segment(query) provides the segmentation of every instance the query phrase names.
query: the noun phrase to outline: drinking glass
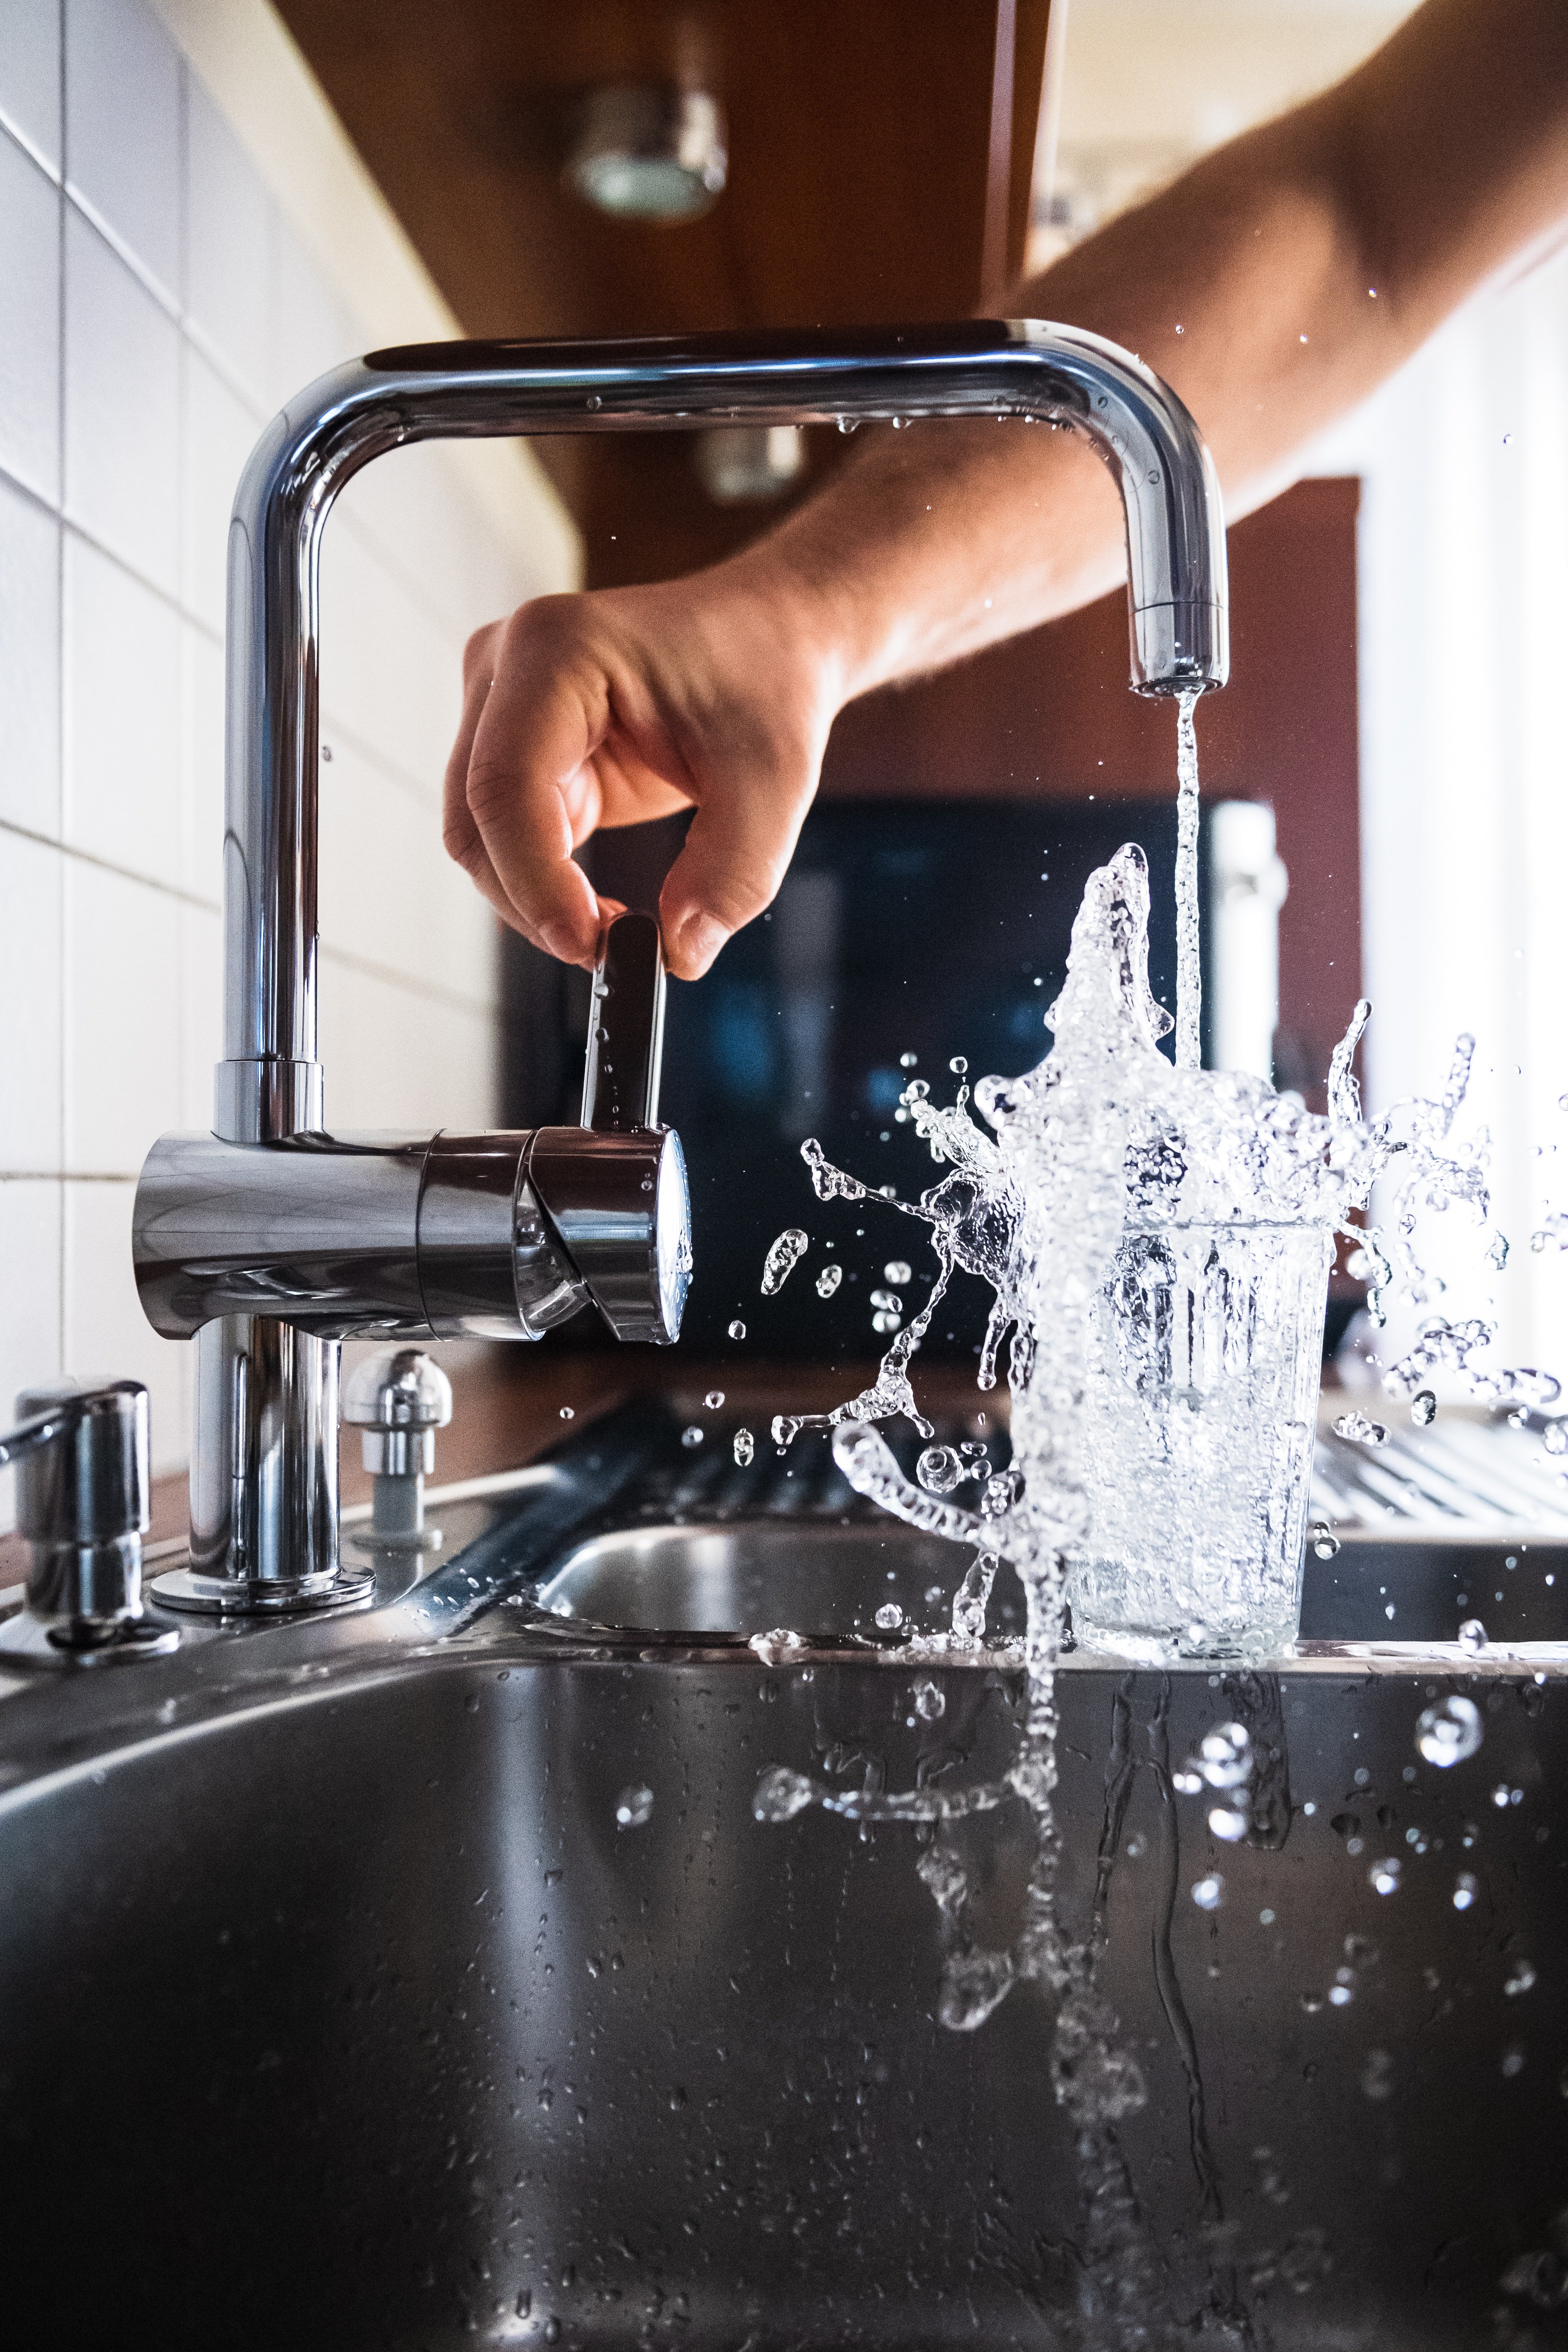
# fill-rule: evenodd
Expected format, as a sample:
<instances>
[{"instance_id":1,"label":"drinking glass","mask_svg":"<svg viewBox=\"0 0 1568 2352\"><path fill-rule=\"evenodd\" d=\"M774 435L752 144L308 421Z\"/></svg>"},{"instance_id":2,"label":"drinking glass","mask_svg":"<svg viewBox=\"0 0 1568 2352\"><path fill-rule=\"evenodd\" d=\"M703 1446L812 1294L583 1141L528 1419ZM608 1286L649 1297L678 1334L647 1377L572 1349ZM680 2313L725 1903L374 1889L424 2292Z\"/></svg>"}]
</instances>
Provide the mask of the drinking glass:
<instances>
[{"instance_id":1,"label":"drinking glass","mask_svg":"<svg viewBox=\"0 0 1568 2352\"><path fill-rule=\"evenodd\" d=\"M1083 1459L1089 1535L1083 1551L1068 1557L1066 1586L1078 1642L1155 1664L1182 1658L1253 1661L1289 1650L1297 1636L1331 1233L1322 1224L1174 1225L1128 1232L1090 1316Z\"/></svg>"}]
</instances>

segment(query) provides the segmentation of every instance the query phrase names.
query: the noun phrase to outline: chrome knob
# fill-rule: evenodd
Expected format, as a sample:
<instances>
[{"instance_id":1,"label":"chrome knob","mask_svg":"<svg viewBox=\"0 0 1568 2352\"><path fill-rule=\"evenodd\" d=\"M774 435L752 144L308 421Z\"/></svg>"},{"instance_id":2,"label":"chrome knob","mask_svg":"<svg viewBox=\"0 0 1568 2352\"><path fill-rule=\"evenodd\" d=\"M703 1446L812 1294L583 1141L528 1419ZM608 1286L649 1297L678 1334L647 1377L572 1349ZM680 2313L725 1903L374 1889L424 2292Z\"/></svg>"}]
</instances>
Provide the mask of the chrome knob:
<instances>
[{"instance_id":1,"label":"chrome knob","mask_svg":"<svg viewBox=\"0 0 1568 2352\"><path fill-rule=\"evenodd\" d=\"M374 1475L399 1478L430 1475L435 1465L435 1431L451 1423L453 1402L450 1381L433 1360L420 1349L404 1349L365 1360L352 1374L346 1387L342 1417L346 1425L361 1428L363 1466Z\"/></svg>"},{"instance_id":2,"label":"chrome knob","mask_svg":"<svg viewBox=\"0 0 1568 2352\"><path fill-rule=\"evenodd\" d=\"M0 1438L0 1464L17 1467L17 1527L29 1542L31 1559L24 1611L0 1629L0 1654L53 1663L64 1655L89 1657L163 1654L177 1645L179 1635L145 1619L142 1599L142 1537L149 1524L150 1399L143 1384L128 1380L85 1391L69 1381L25 1390L16 1402L19 1426Z\"/></svg>"},{"instance_id":3,"label":"chrome knob","mask_svg":"<svg viewBox=\"0 0 1568 2352\"><path fill-rule=\"evenodd\" d=\"M374 1476L372 1519L368 1541L395 1548L435 1549L441 1539L437 1531L425 1529L424 1479L435 1470L435 1431L450 1423L453 1403L450 1381L428 1355L418 1349L404 1349L367 1360L354 1370L346 1386L342 1416L345 1425L361 1429L363 1465Z\"/></svg>"}]
</instances>

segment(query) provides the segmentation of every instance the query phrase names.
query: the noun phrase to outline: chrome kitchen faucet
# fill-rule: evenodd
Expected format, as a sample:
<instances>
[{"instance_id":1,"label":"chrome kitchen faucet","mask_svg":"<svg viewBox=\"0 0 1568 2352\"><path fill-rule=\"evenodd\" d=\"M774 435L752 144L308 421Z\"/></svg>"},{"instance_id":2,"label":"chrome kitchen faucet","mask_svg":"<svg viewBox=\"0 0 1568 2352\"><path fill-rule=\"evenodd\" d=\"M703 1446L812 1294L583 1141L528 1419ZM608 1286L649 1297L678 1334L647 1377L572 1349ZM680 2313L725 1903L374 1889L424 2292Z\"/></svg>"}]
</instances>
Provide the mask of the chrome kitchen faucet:
<instances>
[{"instance_id":1,"label":"chrome kitchen faucet","mask_svg":"<svg viewBox=\"0 0 1568 2352\"><path fill-rule=\"evenodd\" d=\"M591 1298L619 1337L670 1343L678 1335L690 1265L686 1179L678 1138L656 1125L663 974L654 919L625 916L611 928L596 987L583 1128L463 1136L335 1135L327 1129L316 1039L319 540L334 496L369 459L416 439L946 416L1029 417L1085 431L1119 478L1128 527L1132 686L1152 694L1222 686L1228 664L1224 526L1215 474L1193 418L1150 369L1110 342L1070 328L1026 321L842 332L589 344L465 342L384 351L335 371L301 393L266 430L241 478L230 529L227 605L225 1044L211 1135L164 1137L149 1154L137 1195L133 1243L139 1287L154 1328L198 1345L189 1569L157 1580L158 1598L185 1607L247 1612L329 1607L363 1596L369 1577L338 1565L339 1345L342 1339L533 1338Z\"/></svg>"}]
</instances>

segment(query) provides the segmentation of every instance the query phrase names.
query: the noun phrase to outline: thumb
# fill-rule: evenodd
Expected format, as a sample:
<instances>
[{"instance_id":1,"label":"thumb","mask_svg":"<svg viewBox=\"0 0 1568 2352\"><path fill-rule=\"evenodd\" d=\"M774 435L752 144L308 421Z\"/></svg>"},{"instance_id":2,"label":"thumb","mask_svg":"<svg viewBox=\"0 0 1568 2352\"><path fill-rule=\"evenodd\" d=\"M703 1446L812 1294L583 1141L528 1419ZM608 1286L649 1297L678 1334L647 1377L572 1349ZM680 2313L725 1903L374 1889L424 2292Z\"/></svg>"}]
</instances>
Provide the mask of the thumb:
<instances>
[{"instance_id":1,"label":"thumb","mask_svg":"<svg viewBox=\"0 0 1568 2352\"><path fill-rule=\"evenodd\" d=\"M705 973L729 938L772 903L787 867L815 786L815 773L804 784L773 772L715 789L700 803L681 851L666 878L660 897L660 919L669 970L679 978L694 981Z\"/></svg>"}]
</instances>

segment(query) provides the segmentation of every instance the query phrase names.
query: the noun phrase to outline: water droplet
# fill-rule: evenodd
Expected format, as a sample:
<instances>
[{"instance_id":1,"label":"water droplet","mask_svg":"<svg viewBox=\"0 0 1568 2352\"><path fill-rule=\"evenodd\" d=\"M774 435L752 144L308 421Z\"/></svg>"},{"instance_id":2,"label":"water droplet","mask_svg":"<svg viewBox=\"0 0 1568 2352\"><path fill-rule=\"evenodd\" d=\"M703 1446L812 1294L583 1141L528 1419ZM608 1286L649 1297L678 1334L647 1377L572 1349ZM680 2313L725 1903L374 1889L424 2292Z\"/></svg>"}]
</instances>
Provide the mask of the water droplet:
<instances>
[{"instance_id":1,"label":"water droplet","mask_svg":"<svg viewBox=\"0 0 1568 2352\"><path fill-rule=\"evenodd\" d=\"M906 1051L900 1055L900 1066L905 1069L912 1069L918 1066L918 1056L913 1051Z\"/></svg>"},{"instance_id":2,"label":"water droplet","mask_svg":"<svg viewBox=\"0 0 1568 2352\"><path fill-rule=\"evenodd\" d=\"M872 1290L869 1295L871 1307L894 1314L901 1314L903 1302L901 1297L896 1292L881 1287Z\"/></svg>"},{"instance_id":3,"label":"water droplet","mask_svg":"<svg viewBox=\"0 0 1568 2352\"><path fill-rule=\"evenodd\" d=\"M1466 1911L1473 1906L1479 1892L1479 1882L1471 1873L1462 1872L1458 1875L1452 1895L1453 1907L1460 1911Z\"/></svg>"},{"instance_id":4,"label":"water droplet","mask_svg":"<svg viewBox=\"0 0 1568 2352\"><path fill-rule=\"evenodd\" d=\"M1343 1439L1369 1445L1380 1446L1388 1443L1388 1431L1384 1425L1372 1420L1358 1411L1352 1411L1336 1418L1332 1423L1334 1433Z\"/></svg>"},{"instance_id":5,"label":"water droplet","mask_svg":"<svg viewBox=\"0 0 1568 2352\"><path fill-rule=\"evenodd\" d=\"M1443 1769L1450 1768L1475 1754L1483 1741L1483 1725L1479 1712L1472 1701L1462 1695L1450 1695L1426 1709L1418 1717L1415 1738L1418 1751L1427 1762Z\"/></svg>"},{"instance_id":6,"label":"water droplet","mask_svg":"<svg viewBox=\"0 0 1568 2352\"><path fill-rule=\"evenodd\" d=\"M787 1629L777 1629L750 1637L748 1644L765 1664L775 1665L788 1664L798 1658L805 1651L806 1645L801 1634Z\"/></svg>"},{"instance_id":7,"label":"water droplet","mask_svg":"<svg viewBox=\"0 0 1568 2352\"><path fill-rule=\"evenodd\" d=\"M836 1262L825 1266L816 1278L816 1288L817 1296L825 1300L833 1297L839 1287L843 1278L843 1265Z\"/></svg>"},{"instance_id":8,"label":"water droplet","mask_svg":"<svg viewBox=\"0 0 1568 2352\"><path fill-rule=\"evenodd\" d=\"M1411 1401L1410 1414L1413 1423L1420 1428L1431 1425L1436 1415L1436 1402L1434 1392L1429 1390L1421 1390Z\"/></svg>"},{"instance_id":9,"label":"water droplet","mask_svg":"<svg viewBox=\"0 0 1568 2352\"><path fill-rule=\"evenodd\" d=\"M1310 1544L1316 1557L1324 1561L1335 1558L1341 1548L1340 1540L1333 1533L1328 1522L1321 1517L1310 1522L1308 1532Z\"/></svg>"},{"instance_id":10,"label":"water droplet","mask_svg":"<svg viewBox=\"0 0 1568 2352\"><path fill-rule=\"evenodd\" d=\"M1331 2004L1338 2009L1348 2005L1352 2001L1354 1995L1353 1984L1347 1982L1337 1982L1329 1989L1328 1999Z\"/></svg>"},{"instance_id":11,"label":"water droplet","mask_svg":"<svg viewBox=\"0 0 1568 2352\"><path fill-rule=\"evenodd\" d=\"M1385 1896L1390 1895L1397 1890L1401 1882L1403 1864L1399 1857L1391 1856L1373 1863L1368 1871L1368 1881L1377 1894Z\"/></svg>"},{"instance_id":12,"label":"water droplet","mask_svg":"<svg viewBox=\"0 0 1568 2352\"><path fill-rule=\"evenodd\" d=\"M738 1341L745 1339L746 1334L746 1326L743 1321L737 1319L731 1321L728 1327L728 1335L731 1339Z\"/></svg>"},{"instance_id":13,"label":"water droplet","mask_svg":"<svg viewBox=\"0 0 1568 2352\"><path fill-rule=\"evenodd\" d=\"M733 1457L737 1465L744 1467L750 1465L754 1454L754 1437L749 1428L742 1427L735 1432L732 1445Z\"/></svg>"},{"instance_id":14,"label":"water droplet","mask_svg":"<svg viewBox=\"0 0 1568 2352\"><path fill-rule=\"evenodd\" d=\"M1568 1453L1568 1422L1556 1420L1548 1423L1542 1433L1542 1444L1545 1451L1552 1456L1561 1456Z\"/></svg>"},{"instance_id":15,"label":"water droplet","mask_svg":"<svg viewBox=\"0 0 1568 2352\"><path fill-rule=\"evenodd\" d=\"M931 1680L915 1685L912 1696L915 1712L924 1721L936 1721L945 1713L946 1700L943 1691Z\"/></svg>"},{"instance_id":16,"label":"water droplet","mask_svg":"<svg viewBox=\"0 0 1568 2352\"><path fill-rule=\"evenodd\" d=\"M872 1328L879 1336L887 1336L895 1333L901 1328L901 1318L897 1314L886 1309L879 1309L872 1316Z\"/></svg>"},{"instance_id":17,"label":"water droplet","mask_svg":"<svg viewBox=\"0 0 1568 2352\"><path fill-rule=\"evenodd\" d=\"M622 1830L640 1828L650 1819L654 1807L654 1793L647 1785L632 1784L623 1789L616 1800L615 1815L617 1827Z\"/></svg>"},{"instance_id":18,"label":"water droplet","mask_svg":"<svg viewBox=\"0 0 1568 2352\"><path fill-rule=\"evenodd\" d=\"M1393 2060L1389 2053L1379 2048L1369 2052L1360 2077L1362 2090L1368 2098L1376 2101L1386 2100L1391 2095L1393 2087L1392 2082Z\"/></svg>"},{"instance_id":19,"label":"water droplet","mask_svg":"<svg viewBox=\"0 0 1568 2352\"><path fill-rule=\"evenodd\" d=\"M776 1294L809 1245L807 1234L797 1227L785 1230L777 1236L766 1254L761 1288L764 1297Z\"/></svg>"},{"instance_id":20,"label":"water droplet","mask_svg":"<svg viewBox=\"0 0 1568 2352\"><path fill-rule=\"evenodd\" d=\"M1495 1233L1484 1254L1485 1262L1495 1270L1501 1271L1506 1268L1510 1249L1510 1244L1506 1236L1500 1233Z\"/></svg>"},{"instance_id":21,"label":"water droplet","mask_svg":"<svg viewBox=\"0 0 1568 2352\"><path fill-rule=\"evenodd\" d=\"M1505 2053L1501 2061L1501 2071L1505 2078L1513 2079L1522 2072L1525 2064L1525 2053L1515 2045Z\"/></svg>"},{"instance_id":22,"label":"water droplet","mask_svg":"<svg viewBox=\"0 0 1568 2352\"><path fill-rule=\"evenodd\" d=\"M896 1289L901 1286L907 1286L911 1279L911 1268L908 1262L899 1259L888 1261L883 1269L885 1281Z\"/></svg>"},{"instance_id":23,"label":"water droplet","mask_svg":"<svg viewBox=\"0 0 1568 2352\"><path fill-rule=\"evenodd\" d=\"M1250 1777L1254 1761L1251 1738L1244 1726L1232 1720L1211 1729L1200 1740L1195 1759L1196 1767L1210 1788L1226 1790L1241 1786Z\"/></svg>"},{"instance_id":24,"label":"water droplet","mask_svg":"<svg viewBox=\"0 0 1568 2352\"><path fill-rule=\"evenodd\" d=\"M1225 1895L1225 1881L1219 1874L1210 1874L1194 1883L1191 1891L1194 1904L1203 1911L1213 1912L1222 1906Z\"/></svg>"},{"instance_id":25,"label":"water droplet","mask_svg":"<svg viewBox=\"0 0 1568 2352\"><path fill-rule=\"evenodd\" d=\"M938 1494L951 1493L965 1476L965 1465L956 1451L949 1445L934 1444L923 1450L917 1462L917 1475L921 1486L931 1492Z\"/></svg>"},{"instance_id":26,"label":"water droplet","mask_svg":"<svg viewBox=\"0 0 1568 2352\"><path fill-rule=\"evenodd\" d=\"M752 1800L752 1814L758 1822L774 1823L787 1821L814 1802L816 1792L812 1782L806 1776L784 1767L775 1767L763 1773L758 1782Z\"/></svg>"},{"instance_id":27,"label":"water droplet","mask_svg":"<svg viewBox=\"0 0 1568 2352\"><path fill-rule=\"evenodd\" d=\"M962 1076L966 1074L969 1066L965 1055L955 1055L950 1059L949 1067L951 1073Z\"/></svg>"},{"instance_id":28,"label":"water droplet","mask_svg":"<svg viewBox=\"0 0 1568 2352\"><path fill-rule=\"evenodd\" d=\"M883 1631L895 1631L901 1627L904 1621L902 1609L897 1604L889 1601L879 1606L875 1612L875 1623Z\"/></svg>"},{"instance_id":29,"label":"water droplet","mask_svg":"<svg viewBox=\"0 0 1568 2352\"><path fill-rule=\"evenodd\" d=\"M1521 1958L1513 1963L1503 1985L1503 1991L1506 1997L1518 1998L1531 1990L1537 1981L1536 1970L1529 1960Z\"/></svg>"},{"instance_id":30,"label":"water droplet","mask_svg":"<svg viewBox=\"0 0 1568 2352\"><path fill-rule=\"evenodd\" d=\"M725 1391L714 1388L708 1392L703 1400L706 1409L716 1412L721 1408L725 1402Z\"/></svg>"},{"instance_id":31,"label":"water droplet","mask_svg":"<svg viewBox=\"0 0 1568 2352\"><path fill-rule=\"evenodd\" d=\"M1459 1625L1458 1635L1458 1644L1462 1650L1473 1654L1479 1654L1488 1646L1488 1635L1484 1623L1478 1619L1468 1619Z\"/></svg>"},{"instance_id":32,"label":"water droplet","mask_svg":"<svg viewBox=\"0 0 1568 2352\"><path fill-rule=\"evenodd\" d=\"M693 1424L685 1428L682 1433L681 1441L683 1446L689 1449L699 1446L703 1443L704 1433L700 1427Z\"/></svg>"},{"instance_id":33,"label":"water droplet","mask_svg":"<svg viewBox=\"0 0 1568 2352\"><path fill-rule=\"evenodd\" d=\"M1172 1786L1179 1793L1185 1795L1197 1795L1202 1793L1205 1785L1201 1774L1189 1765L1172 1773Z\"/></svg>"},{"instance_id":34,"label":"water droplet","mask_svg":"<svg viewBox=\"0 0 1568 2352\"><path fill-rule=\"evenodd\" d=\"M1232 1804L1212 1807L1207 1817L1208 1827L1213 1834L1227 1842L1236 1842L1245 1836L1250 1825L1250 1811Z\"/></svg>"},{"instance_id":35,"label":"water droplet","mask_svg":"<svg viewBox=\"0 0 1568 2352\"><path fill-rule=\"evenodd\" d=\"M559 1418L563 1421L569 1421L574 1418L574 1409L569 1406L563 1406L560 1410Z\"/></svg>"}]
</instances>

